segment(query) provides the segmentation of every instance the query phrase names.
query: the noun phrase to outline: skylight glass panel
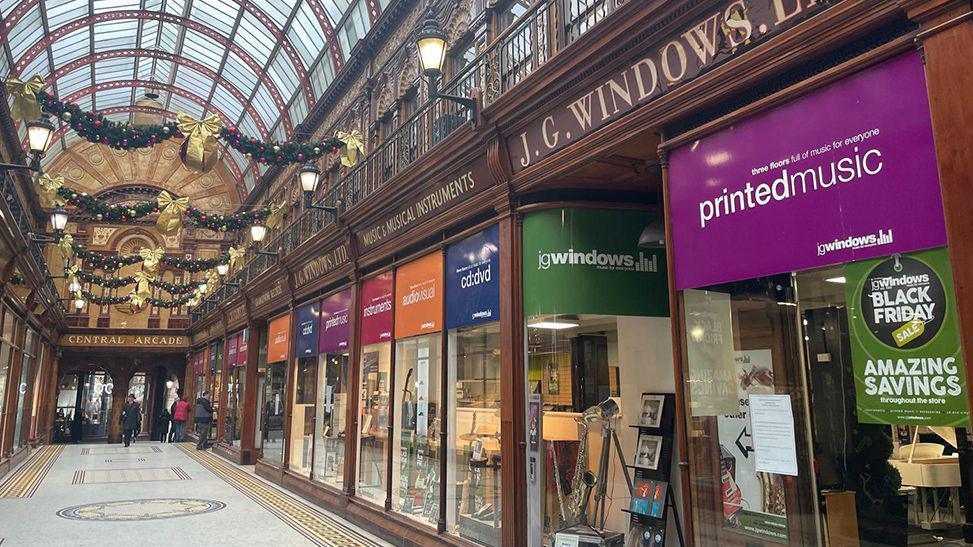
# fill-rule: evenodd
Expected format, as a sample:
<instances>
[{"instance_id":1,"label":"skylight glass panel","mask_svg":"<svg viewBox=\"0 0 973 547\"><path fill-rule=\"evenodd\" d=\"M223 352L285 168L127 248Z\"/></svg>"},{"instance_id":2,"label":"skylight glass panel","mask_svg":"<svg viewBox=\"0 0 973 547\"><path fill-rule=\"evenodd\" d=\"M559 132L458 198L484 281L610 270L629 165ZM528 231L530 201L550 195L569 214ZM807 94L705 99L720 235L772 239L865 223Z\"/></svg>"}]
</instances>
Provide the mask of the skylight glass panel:
<instances>
[{"instance_id":1,"label":"skylight glass panel","mask_svg":"<svg viewBox=\"0 0 973 547\"><path fill-rule=\"evenodd\" d=\"M48 60L49 58L46 51L45 51L38 55L23 69L22 74L31 76L35 74L40 74L46 78L51 71Z\"/></svg>"},{"instance_id":2,"label":"skylight glass panel","mask_svg":"<svg viewBox=\"0 0 973 547\"><path fill-rule=\"evenodd\" d=\"M222 86L217 86L214 92L212 100L213 104L229 117L235 121L240 117L243 111L243 105L228 91Z\"/></svg>"},{"instance_id":3,"label":"skylight glass panel","mask_svg":"<svg viewBox=\"0 0 973 547\"><path fill-rule=\"evenodd\" d=\"M245 45L246 49L256 60L259 64L263 65L267 62L270 53L276 44L276 40L271 36L265 26L247 11L241 20L236 39L236 43Z\"/></svg>"},{"instance_id":4,"label":"skylight glass panel","mask_svg":"<svg viewBox=\"0 0 973 547\"><path fill-rule=\"evenodd\" d=\"M129 113L125 112L121 112L119 113L115 113L106 115L105 117L110 120L116 122L125 122L127 123L130 117Z\"/></svg>"},{"instance_id":5,"label":"skylight glass panel","mask_svg":"<svg viewBox=\"0 0 973 547\"><path fill-rule=\"evenodd\" d=\"M110 11L137 10L140 8L140 4L139 0L93 0L93 10L95 14Z\"/></svg>"},{"instance_id":6,"label":"skylight glass panel","mask_svg":"<svg viewBox=\"0 0 973 547\"><path fill-rule=\"evenodd\" d=\"M163 8L164 0L146 0L145 3L144 9L148 11L159 11Z\"/></svg>"},{"instance_id":7,"label":"skylight glass panel","mask_svg":"<svg viewBox=\"0 0 973 547\"><path fill-rule=\"evenodd\" d=\"M226 0L194 0L192 9L190 15L190 19L199 22L216 30L225 36L229 37L238 12L242 8L240 4L236 2L230 2Z\"/></svg>"},{"instance_id":8,"label":"skylight glass panel","mask_svg":"<svg viewBox=\"0 0 973 547\"><path fill-rule=\"evenodd\" d=\"M165 11L168 13L182 16L184 12L185 8L186 0L166 0L165 5Z\"/></svg>"},{"instance_id":9,"label":"skylight glass panel","mask_svg":"<svg viewBox=\"0 0 973 547\"><path fill-rule=\"evenodd\" d=\"M92 100L91 95L87 95L79 98L74 101L78 105L81 110L88 111L92 110Z\"/></svg>"},{"instance_id":10,"label":"skylight glass panel","mask_svg":"<svg viewBox=\"0 0 973 547\"><path fill-rule=\"evenodd\" d=\"M324 6L327 13L332 24L337 24L341 19L351 1L341 0L320 0Z\"/></svg>"},{"instance_id":11,"label":"skylight glass panel","mask_svg":"<svg viewBox=\"0 0 973 547\"><path fill-rule=\"evenodd\" d=\"M95 38L95 52L100 52L118 49L134 48L136 44L136 39L138 27L137 20L121 20L94 24Z\"/></svg>"},{"instance_id":12,"label":"skylight glass panel","mask_svg":"<svg viewBox=\"0 0 973 547\"><path fill-rule=\"evenodd\" d=\"M177 73L175 84L179 87L185 88L205 100L208 96L212 88L214 83L212 79L191 68L184 66L180 66Z\"/></svg>"},{"instance_id":13,"label":"skylight glass panel","mask_svg":"<svg viewBox=\"0 0 973 547\"><path fill-rule=\"evenodd\" d=\"M240 124L239 125L239 129L246 135L255 138L261 135L260 134L256 125L253 120L250 116L244 116Z\"/></svg>"},{"instance_id":14,"label":"skylight glass panel","mask_svg":"<svg viewBox=\"0 0 973 547\"><path fill-rule=\"evenodd\" d=\"M96 103L99 110L117 106L129 105L131 102L131 88L122 88L118 89L111 89L97 92L95 98Z\"/></svg>"},{"instance_id":15,"label":"skylight glass panel","mask_svg":"<svg viewBox=\"0 0 973 547\"><path fill-rule=\"evenodd\" d=\"M254 176L253 178L252 172L248 172L244 178L244 182L248 192L252 191L255 185Z\"/></svg>"},{"instance_id":16,"label":"skylight glass panel","mask_svg":"<svg viewBox=\"0 0 973 547\"><path fill-rule=\"evenodd\" d=\"M308 113L307 102L302 97L298 96L292 103L289 109L290 118L295 125L301 123L306 117Z\"/></svg>"},{"instance_id":17,"label":"skylight glass panel","mask_svg":"<svg viewBox=\"0 0 973 547\"><path fill-rule=\"evenodd\" d=\"M300 86L300 81L294 68L286 54L283 50L279 50L267 70L268 76L272 79L279 89L284 90L293 90Z\"/></svg>"},{"instance_id":18,"label":"skylight glass panel","mask_svg":"<svg viewBox=\"0 0 973 547\"><path fill-rule=\"evenodd\" d=\"M95 78L97 83L104 83L110 81L131 79L134 72L134 57L125 57L123 58L113 58L101 60L95 63Z\"/></svg>"},{"instance_id":19,"label":"skylight glass panel","mask_svg":"<svg viewBox=\"0 0 973 547\"><path fill-rule=\"evenodd\" d=\"M306 0L300 7L287 34L290 42L295 48L306 66L311 66L321 50L327 49L324 34L320 24Z\"/></svg>"},{"instance_id":20,"label":"skylight glass panel","mask_svg":"<svg viewBox=\"0 0 973 547\"><path fill-rule=\"evenodd\" d=\"M283 28L286 24L288 18L296 2L295 0L255 0L254 4L270 17L273 21L277 23L278 28Z\"/></svg>"},{"instance_id":21,"label":"skylight glass panel","mask_svg":"<svg viewBox=\"0 0 973 547\"><path fill-rule=\"evenodd\" d=\"M88 3L84 0L49 0L45 2L47 18L49 27L53 29L59 28L68 22L83 17L88 14Z\"/></svg>"},{"instance_id":22,"label":"skylight glass panel","mask_svg":"<svg viewBox=\"0 0 973 547\"><path fill-rule=\"evenodd\" d=\"M224 77L235 84L244 94L249 95L257 83L257 78L253 71L250 69L238 55L230 50L224 66Z\"/></svg>"},{"instance_id":23,"label":"skylight glass panel","mask_svg":"<svg viewBox=\"0 0 973 547\"><path fill-rule=\"evenodd\" d=\"M58 79L57 84L59 97L66 97L82 89L91 85L91 77L90 66L86 65L69 73Z\"/></svg>"},{"instance_id":24,"label":"skylight glass panel","mask_svg":"<svg viewBox=\"0 0 973 547\"><path fill-rule=\"evenodd\" d=\"M140 48L149 49L153 48L156 44L158 37L161 23L159 21L150 19L142 20L142 27L139 45Z\"/></svg>"},{"instance_id":25,"label":"skylight glass panel","mask_svg":"<svg viewBox=\"0 0 973 547\"><path fill-rule=\"evenodd\" d=\"M330 55L325 55L320 58L318 63L313 69L310 76L313 90L314 89L316 98L320 98L334 79L334 72Z\"/></svg>"},{"instance_id":26,"label":"skylight glass panel","mask_svg":"<svg viewBox=\"0 0 973 547\"><path fill-rule=\"evenodd\" d=\"M268 124L279 117L279 110L264 86L260 85L255 93L252 104L263 122Z\"/></svg>"},{"instance_id":27,"label":"skylight glass panel","mask_svg":"<svg viewBox=\"0 0 973 547\"><path fill-rule=\"evenodd\" d=\"M212 39L192 29L187 29L184 38L182 56L193 60L217 72L222 60L222 55L224 48Z\"/></svg>"},{"instance_id":28,"label":"skylight glass panel","mask_svg":"<svg viewBox=\"0 0 973 547\"><path fill-rule=\"evenodd\" d=\"M88 27L83 27L71 32L60 39L52 43L51 48L54 58L55 67L59 67L84 56L90 55L90 36Z\"/></svg>"},{"instance_id":29,"label":"skylight glass panel","mask_svg":"<svg viewBox=\"0 0 973 547\"><path fill-rule=\"evenodd\" d=\"M9 62L5 54L0 54L0 74L9 74L10 70Z\"/></svg>"},{"instance_id":30,"label":"skylight glass panel","mask_svg":"<svg viewBox=\"0 0 973 547\"><path fill-rule=\"evenodd\" d=\"M19 0L0 0L0 16L4 17L4 18L8 16L10 12L14 9L19 2Z\"/></svg>"},{"instance_id":31,"label":"skylight glass panel","mask_svg":"<svg viewBox=\"0 0 973 547\"><path fill-rule=\"evenodd\" d=\"M202 114L202 107L181 95L173 94L170 101L170 110L177 113L177 114L183 112L197 118L200 118Z\"/></svg>"},{"instance_id":32,"label":"skylight glass panel","mask_svg":"<svg viewBox=\"0 0 973 547\"><path fill-rule=\"evenodd\" d=\"M229 155L240 170L242 172L246 168L248 161L243 154L235 149L230 147L226 147L229 153Z\"/></svg>"},{"instance_id":33,"label":"skylight glass panel","mask_svg":"<svg viewBox=\"0 0 973 547\"><path fill-rule=\"evenodd\" d=\"M278 122L271 134L271 138L278 141L286 139L286 135L284 130L283 125Z\"/></svg>"},{"instance_id":34,"label":"skylight glass panel","mask_svg":"<svg viewBox=\"0 0 973 547\"><path fill-rule=\"evenodd\" d=\"M39 4L32 7L12 30L8 36L12 57L16 61L36 42L40 40L44 33L39 6Z\"/></svg>"},{"instance_id":35,"label":"skylight glass panel","mask_svg":"<svg viewBox=\"0 0 973 547\"><path fill-rule=\"evenodd\" d=\"M175 53L179 34L179 27L169 23L163 23L161 28L158 45L158 48L162 51L169 53ZM152 45L147 45L147 47L152 47Z\"/></svg>"},{"instance_id":36,"label":"skylight glass panel","mask_svg":"<svg viewBox=\"0 0 973 547\"><path fill-rule=\"evenodd\" d=\"M347 34L343 29L338 29L337 34L338 40L340 45L343 56L346 60L349 57L351 48L349 45Z\"/></svg>"},{"instance_id":37,"label":"skylight glass panel","mask_svg":"<svg viewBox=\"0 0 973 547\"><path fill-rule=\"evenodd\" d=\"M157 81L164 83L168 82L173 62L163 59L158 59L150 57L141 57L139 60L138 79L148 81L154 74Z\"/></svg>"}]
</instances>

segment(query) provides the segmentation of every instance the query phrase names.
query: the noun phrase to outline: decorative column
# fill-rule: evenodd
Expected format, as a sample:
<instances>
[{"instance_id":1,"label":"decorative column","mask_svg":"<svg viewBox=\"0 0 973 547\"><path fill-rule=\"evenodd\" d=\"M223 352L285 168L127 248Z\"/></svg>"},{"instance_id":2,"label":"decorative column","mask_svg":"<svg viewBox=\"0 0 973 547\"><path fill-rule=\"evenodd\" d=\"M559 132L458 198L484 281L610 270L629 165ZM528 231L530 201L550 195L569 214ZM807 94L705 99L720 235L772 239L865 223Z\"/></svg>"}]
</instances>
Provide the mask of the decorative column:
<instances>
[{"instance_id":1,"label":"decorative column","mask_svg":"<svg viewBox=\"0 0 973 547\"><path fill-rule=\"evenodd\" d=\"M946 224L961 337L964 342L963 350L967 381L966 392L973 410L973 392L969 384L973 376L973 213L969 195L970 174L973 170L973 102L969 99L973 85L973 70L968 53L973 50L973 13L970 0L900 0L898 4L906 10L909 18L921 25L915 41L923 54ZM973 498L969 493L973 485L973 437L970 430L958 429L958 438L966 509L965 541L973 543Z\"/></svg>"},{"instance_id":2,"label":"decorative column","mask_svg":"<svg viewBox=\"0 0 973 547\"><path fill-rule=\"evenodd\" d=\"M112 405L110 413L109 422L108 443L110 444L122 442L123 433L120 421L121 411L125 401L133 374L131 367L121 366L117 365L109 370L112 378Z\"/></svg>"}]
</instances>

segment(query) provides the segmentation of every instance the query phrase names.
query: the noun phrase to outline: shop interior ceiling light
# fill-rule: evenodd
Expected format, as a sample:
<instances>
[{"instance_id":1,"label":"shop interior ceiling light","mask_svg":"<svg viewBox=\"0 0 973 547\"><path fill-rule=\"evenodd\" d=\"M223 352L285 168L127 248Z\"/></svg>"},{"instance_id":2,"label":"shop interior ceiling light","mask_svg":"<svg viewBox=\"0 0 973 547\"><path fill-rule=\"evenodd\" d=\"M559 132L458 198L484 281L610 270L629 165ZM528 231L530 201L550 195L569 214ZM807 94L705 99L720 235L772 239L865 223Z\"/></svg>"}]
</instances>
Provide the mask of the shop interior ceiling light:
<instances>
[{"instance_id":1,"label":"shop interior ceiling light","mask_svg":"<svg viewBox=\"0 0 973 547\"><path fill-rule=\"evenodd\" d=\"M559 320L553 319L551 320L543 320L532 323L528 323L528 327L531 328L553 330L561 330L579 327L579 322L565 319Z\"/></svg>"},{"instance_id":2,"label":"shop interior ceiling light","mask_svg":"<svg viewBox=\"0 0 973 547\"><path fill-rule=\"evenodd\" d=\"M845 284L846 282L846 277L842 276L836 276L838 277L834 277L825 279L826 282L840 284Z\"/></svg>"}]
</instances>

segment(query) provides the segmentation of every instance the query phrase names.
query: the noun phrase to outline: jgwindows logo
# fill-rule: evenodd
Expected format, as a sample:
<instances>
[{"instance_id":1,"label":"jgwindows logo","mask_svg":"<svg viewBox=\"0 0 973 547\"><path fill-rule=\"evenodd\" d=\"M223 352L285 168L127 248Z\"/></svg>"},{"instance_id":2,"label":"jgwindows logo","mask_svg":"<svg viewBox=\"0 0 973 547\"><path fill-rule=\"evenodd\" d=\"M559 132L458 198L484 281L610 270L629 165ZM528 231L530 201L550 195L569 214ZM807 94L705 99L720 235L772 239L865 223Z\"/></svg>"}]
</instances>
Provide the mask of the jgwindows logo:
<instances>
[{"instance_id":1,"label":"jgwindows logo","mask_svg":"<svg viewBox=\"0 0 973 547\"><path fill-rule=\"evenodd\" d=\"M637 256L630 254L606 253L593 249L587 252L576 251L572 248L562 252L538 252L538 270L548 270L555 266L592 266L598 269L616 271L630 271L654 273L658 272L658 259L656 255L646 257L643 252L639 251Z\"/></svg>"}]
</instances>

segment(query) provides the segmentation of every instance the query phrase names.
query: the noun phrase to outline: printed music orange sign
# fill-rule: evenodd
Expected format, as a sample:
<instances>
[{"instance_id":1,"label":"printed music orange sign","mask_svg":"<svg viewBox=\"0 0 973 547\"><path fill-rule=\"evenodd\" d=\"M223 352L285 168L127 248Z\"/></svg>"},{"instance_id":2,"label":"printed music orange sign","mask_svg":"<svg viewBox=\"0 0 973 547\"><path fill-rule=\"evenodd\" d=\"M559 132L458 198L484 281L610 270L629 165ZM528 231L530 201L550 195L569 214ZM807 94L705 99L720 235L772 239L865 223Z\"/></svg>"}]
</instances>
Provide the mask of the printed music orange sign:
<instances>
[{"instance_id":1,"label":"printed music orange sign","mask_svg":"<svg viewBox=\"0 0 973 547\"><path fill-rule=\"evenodd\" d=\"M439 251L414 261L396 270L395 277L395 337L399 339L442 330L443 310L443 255Z\"/></svg>"},{"instance_id":2,"label":"printed music orange sign","mask_svg":"<svg viewBox=\"0 0 973 547\"><path fill-rule=\"evenodd\" d=\"M287 360L289 347L289 338L291 327L291 315L287 314L271 321L269 325L268 334L268 362L275 362Z\"/></svg>"}]
</instances>

